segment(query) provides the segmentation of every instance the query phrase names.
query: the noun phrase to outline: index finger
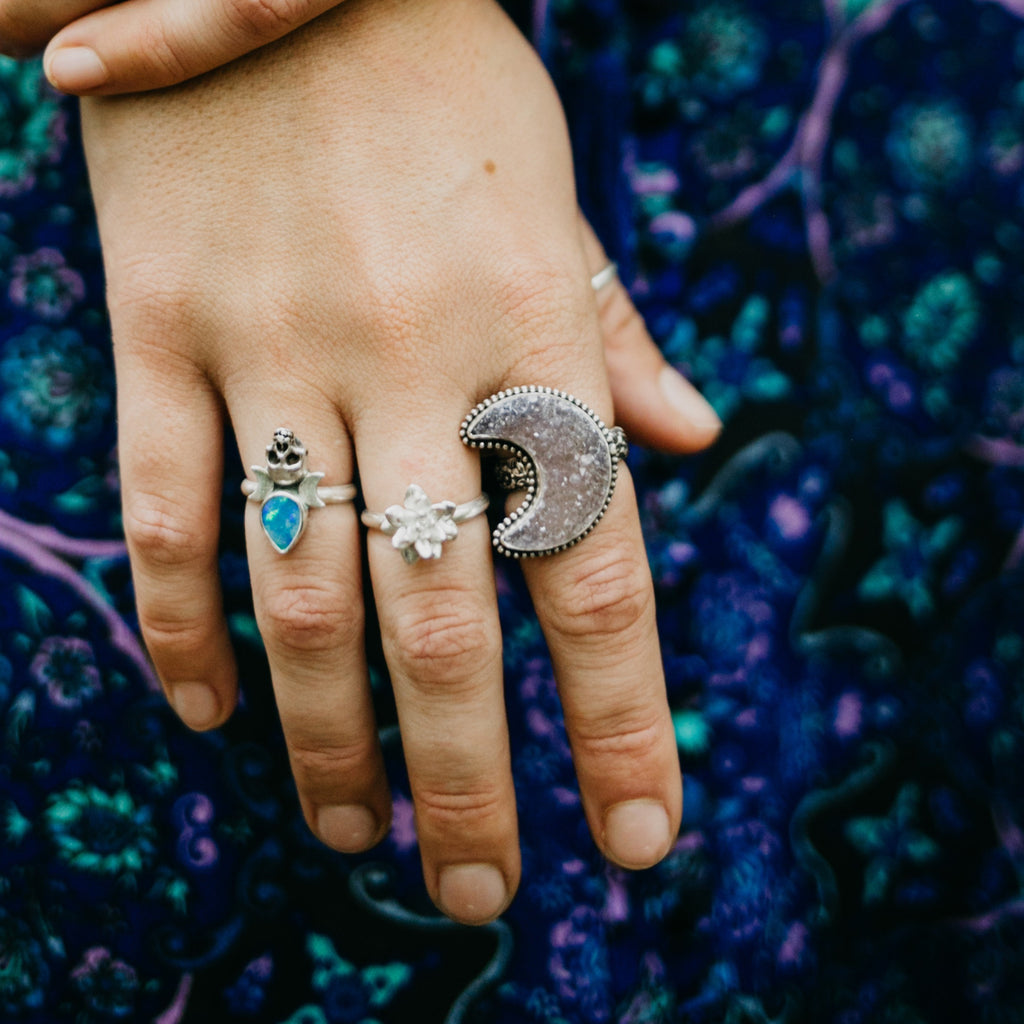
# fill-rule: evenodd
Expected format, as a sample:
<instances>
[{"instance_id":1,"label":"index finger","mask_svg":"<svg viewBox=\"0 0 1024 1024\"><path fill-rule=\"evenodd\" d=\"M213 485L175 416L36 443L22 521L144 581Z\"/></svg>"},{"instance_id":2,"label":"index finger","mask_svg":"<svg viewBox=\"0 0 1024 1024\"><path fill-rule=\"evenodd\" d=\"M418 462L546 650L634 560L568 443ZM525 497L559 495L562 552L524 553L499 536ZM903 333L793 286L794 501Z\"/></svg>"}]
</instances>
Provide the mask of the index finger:
<instances>
[{"instance_id":1,"label":"index finger","mask_svg":"<svg viewBox=\"0 0 1024 1024\"><path fill-rule=\"evenodd\" d=\"M0 52L12 57L27 57L43 49L52 36L66 25L106 4L109 0L19 0L0 0Z\"/></svg>"}]
</instances>

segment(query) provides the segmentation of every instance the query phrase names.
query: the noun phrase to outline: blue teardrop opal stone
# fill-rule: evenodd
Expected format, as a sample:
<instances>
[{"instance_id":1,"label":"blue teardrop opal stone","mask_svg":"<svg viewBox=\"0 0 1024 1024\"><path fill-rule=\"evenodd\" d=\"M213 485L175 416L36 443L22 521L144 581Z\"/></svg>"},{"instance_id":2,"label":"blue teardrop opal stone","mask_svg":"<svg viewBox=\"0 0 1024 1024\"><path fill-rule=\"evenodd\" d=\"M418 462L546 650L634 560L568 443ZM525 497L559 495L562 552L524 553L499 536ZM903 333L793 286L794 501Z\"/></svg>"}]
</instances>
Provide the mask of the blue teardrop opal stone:
<instances>
[{"instance_id":1,"label":"blue teardrop opal stone","mask_svg":"<svg viewBox=\"0 0 1024 1024\"><path fill-rule=\"evenodd\" d=\"M298 539L303 527L303 510L300 501L288 494L276 493L269 496L264 502L261 508L261 523L265 534L278 552L286 553Z\"/></svg>"}]
</instances>

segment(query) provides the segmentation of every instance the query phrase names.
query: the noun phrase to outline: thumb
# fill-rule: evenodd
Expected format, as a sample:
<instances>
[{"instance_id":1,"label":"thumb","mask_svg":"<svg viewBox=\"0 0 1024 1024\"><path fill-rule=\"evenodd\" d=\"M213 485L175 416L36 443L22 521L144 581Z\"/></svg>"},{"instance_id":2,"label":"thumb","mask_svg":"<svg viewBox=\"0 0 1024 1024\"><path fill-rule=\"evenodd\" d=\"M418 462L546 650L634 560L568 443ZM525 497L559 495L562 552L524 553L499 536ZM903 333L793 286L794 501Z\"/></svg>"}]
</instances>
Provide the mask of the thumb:
<instances>
[{"instance_id":1,"label":"thumb","mask_svg":"<svg viewBox=\"0 0 1024 1024\"><path fill-rule=\"evenodd\" d=\"M44 55L44 71L53 86L63 91L81 95L103 95L148 90L176 84L228 62L282 36L337 5L340 0L129 0L85 15L63 29L49 42Z\"/></svg>"},{"instance_id":2,"label":"thumb","mask_svg":"<svg viewBox=\"0 0 1024 1024\"><path fill-rule=\"evenodd\" d=\"M59 29L92 10L105 4L109 0L0 0L0 53L14 57L26 57L37 53L43 49L47 42Z\"/></svg>"},{"instance_id":3,"label":"thumb","mask_svg":"<svg viewBox=\"0 0 1024 1024\"><path fill-rule=\"evenodd\" d=\"M617 423L625 429L631 440L666 452L693 453L708 447L720 434L722 423L714 410L694 386L665 361L621 281L616 276L598 289L596 295L606 361ZM587 263L594 274L609 264L603 248L587 222L581 217L581 228Z\"/></svg>"}]
</instances>

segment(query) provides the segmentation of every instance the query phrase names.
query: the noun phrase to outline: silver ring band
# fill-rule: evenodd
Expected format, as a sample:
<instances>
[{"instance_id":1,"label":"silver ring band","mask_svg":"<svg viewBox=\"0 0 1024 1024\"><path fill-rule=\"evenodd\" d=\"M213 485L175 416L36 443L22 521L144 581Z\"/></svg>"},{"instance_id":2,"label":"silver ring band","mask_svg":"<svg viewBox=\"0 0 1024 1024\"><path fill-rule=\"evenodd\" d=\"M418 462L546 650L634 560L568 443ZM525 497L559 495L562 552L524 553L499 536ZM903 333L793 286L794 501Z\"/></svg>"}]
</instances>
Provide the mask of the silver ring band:
<instances>
[{"instance_id":1,"label":"silver ring band","mask_svg":"<svg viewBox=\"0 0 1024 1024\"><path fill-rule=\"evenodd\" d=\"M318 486L315 491L317 497L323 505L337 504L352 502L359 491L355 484L343 484L330 486ZM246 478L241 482L241 491L250 500L259 501L264 500L256 496L259 486L256 481Z\"/></svg>"},{"instance_id":2,"label":"silver ring band","mask_svg":"<svg viewBox=\"0 0 1024 1024\"><path fill-rule=\"evenodd\" d=\"M363 510L360 517L363 524L370 528L379 530L392 538L392 545L400 552L407 563L412 564L421 559L436 559L441 556L444 544L458 535L458 525L483 513L490 506L487 494L481 494L467 502L459 504L449 501L431 503L424 490L414 483L407 488L403 505L391 505L382 513Z\"/></svg>"},{"instance_id":3,"label":"silver ring band","mask_svg":"<svg viewBox=\"0 0 1024 1024\"><path fill-rule=\"evenodd\" d=\"M592 288L596 293L615 280L618 275L618 267L616 261L610 261L607 265L600 270L591 277L590 282Z\"/></svg>"},{"instance_id":4,"label":"silver ring band","mask_svg":"<svg viewBox=\"0 0 1024 1024\"><path fill-rule=\"evenodd\" d=\"M455 524L460 524L486 511L490 502L488 495L482 494L468 502L456 505L452 511L450 517ZM369 510L362 510L361 515L361 520L367 527L379 529L388 534L395 532L391 530L389 522L385 514L373 512Z\"/></svg>"}]
</instances>

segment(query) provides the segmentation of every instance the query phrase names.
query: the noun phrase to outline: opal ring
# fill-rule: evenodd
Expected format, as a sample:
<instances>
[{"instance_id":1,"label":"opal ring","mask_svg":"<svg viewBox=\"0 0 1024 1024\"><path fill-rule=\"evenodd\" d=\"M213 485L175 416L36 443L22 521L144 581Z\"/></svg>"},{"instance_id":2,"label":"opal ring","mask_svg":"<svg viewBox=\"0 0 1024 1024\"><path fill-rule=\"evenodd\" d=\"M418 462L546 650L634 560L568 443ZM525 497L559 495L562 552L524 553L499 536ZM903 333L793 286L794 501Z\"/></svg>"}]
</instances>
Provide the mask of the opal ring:
<instances>
[{"instance_id":1,"label":"opal ring","mask_svg":"<svg viewBox=\"0 0 1024 1024\"><path fill-rule=\"evenodd\" d=\"M618 427L607 428L594 411L570 394L547 387L532 385L497 392L473 408L463 422L459 432L465 444L500 458L496 482L505 490L526 492L521 504L498 524L491 536L497 552L515 558L553 554L574 545L590 533L604 515L613 495L619 462L626 457L628 446L624 432Z\"/></svg>"},{"instance_id":2,"label":"opal ring","mask_svg":"<svg viewBox=\"0 0 1024 1024\"><path fill-rule=\"evenodd\" d=\"M436 559L441 557L443 545L458 535L458 525L486 511L490 501L486 494L481 494L470 501L460 504L449 501L432 503L423 489L414 483L407 488L403 505L390 505L382 514L365 509L361 514L361 521L368 527L376 529L391 537L393 547L398 549L407 563L414 564L420 559Z\"/></svg>"},{"instance_id":3,"label":"opal ring","mask_svg":"<svg viewBox=\"0 0 1024 1024\"><path fill-rule=\"evenodd\" d=\"M319 486L323 473L306 471L306 450L290 429L280 428L274 431L273 441L266 448L267 462L265 466L251 466L254 479L245 478L240 487L249 501L260 502L260 525L275 551L285 554L295 546L305 527L308 509L352 501L356 494L356 487L352 484L332 486Z\"/></svg>"}]
</instances>

